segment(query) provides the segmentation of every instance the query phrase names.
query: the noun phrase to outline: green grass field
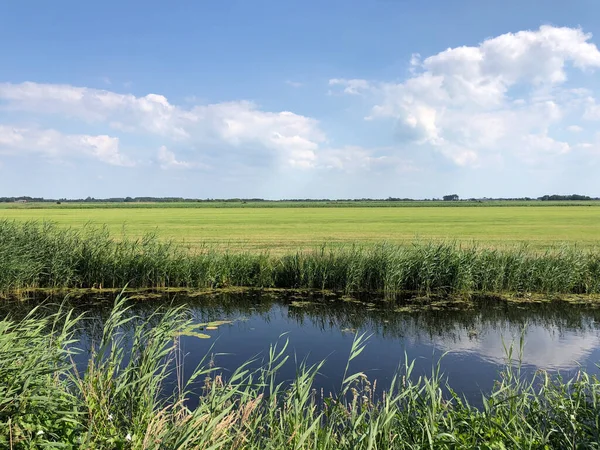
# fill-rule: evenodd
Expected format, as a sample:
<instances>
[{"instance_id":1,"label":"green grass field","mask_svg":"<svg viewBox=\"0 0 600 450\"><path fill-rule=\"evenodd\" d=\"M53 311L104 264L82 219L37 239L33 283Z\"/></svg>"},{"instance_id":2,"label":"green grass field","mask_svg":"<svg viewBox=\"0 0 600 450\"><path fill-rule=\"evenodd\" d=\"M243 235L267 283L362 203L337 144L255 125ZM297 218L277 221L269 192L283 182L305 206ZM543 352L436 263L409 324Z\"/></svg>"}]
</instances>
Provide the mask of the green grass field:
<instances>
[{"instance_id":1,"label":"green grass field","mask_svg":"<svg viewBox=\"0 0 600 450\"><path fill-rule=\"evenodd\" d=\"M111 207L105 203L95 207L76 205L17 205L11 204L0 207L0 219L52 221L62 226L81 227L88 223L97 226L107 225L112 234L136 237L154 231L162 238L193 246L205 244L257 250L269 249L277 253L300 248L313 247L321 243L372 243L385 241L407 243L416 240L439 239L481 243L486 246L503 247L526 242L538 249L563 243L576 243L584 247L591 247L600 244L600 205L588 202L586 206L529 205L488 207L461 206L447 207L439 206L367 207L362 206L330 208L306 204L302 207L225 207L197 207L198 204L154 204Z\"/></svg>"}]
</instances>

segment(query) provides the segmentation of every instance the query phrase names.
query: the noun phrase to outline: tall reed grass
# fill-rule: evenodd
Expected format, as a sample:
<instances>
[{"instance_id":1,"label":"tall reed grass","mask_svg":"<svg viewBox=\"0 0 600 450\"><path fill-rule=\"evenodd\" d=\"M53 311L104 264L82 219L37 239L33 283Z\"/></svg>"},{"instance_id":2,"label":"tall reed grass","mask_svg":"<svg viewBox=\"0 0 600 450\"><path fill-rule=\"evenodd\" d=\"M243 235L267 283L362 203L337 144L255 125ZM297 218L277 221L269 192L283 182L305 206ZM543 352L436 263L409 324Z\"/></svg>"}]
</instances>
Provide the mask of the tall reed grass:
<instances>
[{"instance_id":1,"label":"tall reed grass","mask_svg":"<svg viewBox=\"0 0 600 450\"><path fill-rule=\"evenodd\" d=\"M190 250L150 235L140 239L114 239L106 229L86 228L82 230L60 228L50 223L0 221L0 292L34 288L145 287L173 287L210 288L231 286L328 289L349 292L379 292L394 293L406 291L430 294L531 292L536 293L600 294L600 250L587 250L568 245L539 252L522 246L511 249L492 249L449 242L418 242L404 246L383 243L378 245L336 247L324 245L311 251L301 251L280 256L267 253L238 252L208 247Z\"/></svg>"},{"instance_id":2,"label":"tall reed grass","mask_svg":"<svg viewBox=\"0 0 600 450\"><path fill-rule=\"evenodd\" d=\"M410 361L405 361L389 385L379 387L362 373L352 371L352 362L366 347L367 337L357 335L351 347L341 386L334 395L315 392L312 384L323 363L310 366L299 364L296 378L287 384L278 381L277 372L288 358L287 341L272 345L259 368L250 360L225 378L207 357L186 381L181 376L184 362L180 345L181 335L194 335L195 329L182 308L167 309L141 321L131 313L124 299L118 298L85 367L74 368L72 360L78 351L74 333L82 319L65 310L48 317L33 313L18 322L7 318L0 322L0 447L11 449L51 448L120 449L418 449L426 448L447 449L533 449L598 448L600 437L600 380L583 372L570 380L555 379L542 372L530 380L522 375L518 364L508 362L490 395L483 395L483 408L476 408L448 389L438 367L433 368L431 376L417 377ZM196 409L186 407L190 398L199 400ZM514 359L511 347L507 348L507 362Z\"/></svg>"}]
</instances>

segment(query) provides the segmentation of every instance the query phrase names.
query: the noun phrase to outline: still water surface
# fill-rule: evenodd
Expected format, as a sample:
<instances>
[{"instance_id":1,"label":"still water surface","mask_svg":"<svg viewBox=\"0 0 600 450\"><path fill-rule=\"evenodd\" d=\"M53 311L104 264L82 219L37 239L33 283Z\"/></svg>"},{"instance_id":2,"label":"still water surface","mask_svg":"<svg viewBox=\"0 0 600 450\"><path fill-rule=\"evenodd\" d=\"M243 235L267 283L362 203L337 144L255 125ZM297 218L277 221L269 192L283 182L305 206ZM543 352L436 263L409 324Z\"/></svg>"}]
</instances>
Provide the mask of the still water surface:
<instances>
[{"instance_id":1,"label":"still water surface","mask_svg":"<svg viewBox=\"0 0 600 450\"><path fill-rule=\"evenodd\" d=\"M371 335L365 351L352 362L351 370L364 372L382 388L389 384L394 373L405 360L415 360L415 375L429 375L438 361L451 387L470 401L479 403L482 392L489 391L506 361L506 348L514 343L517 358L520 337L524 335L524 347L521 359L525 373L532 374L540 368L572 377L580 366L593 373L599 373L595 363L600 362L600 309L557 302L538 304L515 304L492 299L483 299L449 308L426 306L415 308L412 302L398 304L371 299L370 303L341 301L338 297L313 294L304 296L255 292L251 293L190 297L173 294L134 303L134 312L146 316L158 307L171 304L186 304L197 323L223 320L232 322L203 332L210 335L210 340L184 336L181 343L185 353L184 370L188 376L207 353L214 354L214 360L225 375L252 357L266 357L270 343L289 341L288 351L291 357L280 373L281 381L294 378L298 360L313 363L325 359L326 363L316 381L315 389L336 392L339 388L352 341L356 333L366 332ZM82 330L80 347L88 350L98 338L102 322L110 309L110 299L90 298L72 301L78 312L86 311L88 317Z\"/></svg>"}]
</instances>

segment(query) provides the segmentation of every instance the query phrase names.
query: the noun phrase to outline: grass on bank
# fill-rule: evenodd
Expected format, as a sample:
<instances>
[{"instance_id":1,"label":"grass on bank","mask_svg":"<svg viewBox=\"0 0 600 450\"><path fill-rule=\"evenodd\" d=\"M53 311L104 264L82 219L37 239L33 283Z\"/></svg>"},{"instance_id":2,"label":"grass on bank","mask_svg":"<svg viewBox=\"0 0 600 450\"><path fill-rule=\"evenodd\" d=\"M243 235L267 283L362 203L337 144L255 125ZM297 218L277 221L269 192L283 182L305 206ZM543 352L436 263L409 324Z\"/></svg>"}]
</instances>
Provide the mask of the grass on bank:
<instances>
[{"instance_id":1,"label":"grass on bank","mask_svg":"<svg viewBox=\"0 0 600 450\"><path fill-rule=\"evenodd\" d=\"M458 449L526 449L598 448L600 437L600 381L582 371L572 380L555 379L542 372L531 379L524 379L517 364L508 362L491 393L483 398L483 408L477 409L450 391L436 367L430 377L415 377L412 363L406 361L388 386L378 386L363 374L352 372L352 360L366 348L365 336L357 336L351 348L342 383L336 393L323 395L311 387L323 363L312 366L299 365L296 378L284 384L277 379L277 370L288 360L287 344L273 344L259 369L250 361L225 378L207 357L187 381L181 378L183 360L180 336L193 334L194 328L183 308L160 311L143 322L129 313L126 301L118 298L85 367L76 371L71 360L78 351L75 333L82 319L65 310L42 319L34 310L22 321L0 320L0 447L12 449L48 448L87 449L158 449L167 448L206 449L414 449L421 448ZM192 410L185 405L192 396L198 399L198 407ZM512 347L506 355L511 362Z\"/></svg>"},{"instance_id":2,"label":"grass on bank","mask_svg":"<svg viewBox=\"0 0 600 450\"><path fill-rule=\"evenodd\" d=\"M504 250L481 248L475 245L467 246L455 243L417 242L407 247L384 243L374 246L323 247L280 255L249 252L231 252L209 247L189 251L151 235L135 240L116 240L104 229L88 228L82 231L61 228L49 223L0 221L0 291L7 292L39 288L121 288L127 285L133 288L185 287L190 288L252 287L260 288L323 289L347 292L381 292L385 293L414 292L421 294L517 293L595 294L600 292L600 251L567 246L541 252L531 250L524 246Z\"/></svg>"}]
</instances>

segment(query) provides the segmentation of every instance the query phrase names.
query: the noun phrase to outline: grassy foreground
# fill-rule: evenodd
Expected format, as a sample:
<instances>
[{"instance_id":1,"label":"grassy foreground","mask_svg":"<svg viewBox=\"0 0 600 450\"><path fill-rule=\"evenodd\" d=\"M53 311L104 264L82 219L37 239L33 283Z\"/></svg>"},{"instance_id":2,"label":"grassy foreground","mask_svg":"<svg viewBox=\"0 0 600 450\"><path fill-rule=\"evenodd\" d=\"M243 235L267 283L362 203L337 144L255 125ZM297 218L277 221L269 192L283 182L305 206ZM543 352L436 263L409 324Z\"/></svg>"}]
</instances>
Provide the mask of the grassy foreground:
<instances>
[{"instance_id":1,"label":"grassy foreground","mask_svg":"<svg viewBox=\"0 0 600 450\"><path fill-rule=\"evenodd\" d=\"M75 370L71 358L77 352L74 332L82 319L66 311L40 319L35 311L19 322L4 319L0 321L0 447L12 449L50 448L121 449L414 449L430 448L447 449L530 449L599 448L600 436L600 381L582 372L573 380L554 379L543 373L526 381L517 365L508 363L491 393L483 397L483 408L475 408L455 394L445 395L445 381L435 368L430 378L412 376L412 364L407 361L388 387L375 386L362 374L351 371L351 361L365 349L365 336L355 337L339 390L325 396L311 388L322 363L313 366L299 365L296 378L288 384L278 382L277 371L287 360L286 344L272 345L261 367L253 370L249 361L225 379L208 361L196 369L188 382L180 379L182 357L180 336L194 336L194 328L182 309L170 309L150 318L154 326L147 326L128 314L125 301L118 299L85 369ZM186 399L198 398L198 407L192 411L186 407ZM124 337L126 328L132 337L128 343ZM200 379L204 388L193 388ZM178 383L167 382L176 375Z\"/></svg>"},{"instance_id":2,"label":"grassy foreground","mask_svg":"<svg viewBox=\"0 0 600 450\"><path fill-rule=\"evenodd\" d=\"M113 239L107 229L88 228L82 231L33 222L0 221L0 290L5 292L39 288L90 288L155 287L219 288L235 286L265 288L312 288L351 292L417 292L422 294L519 293L600 294L600 251L569 246L538 252L522 246L511 249L489 249L471 245L466 246L454 243L418 242L408 246L385 244L365 246L327 247L278 255L252 252L228 252L211 246L190 251L151 236L135 240Z\"/></svg>"},{"instance_id":3,"label":"grassy foreground","mask_svg":"<svg viewBox=\"0 0 600 450\"><path fill-rule=\"evenodd\" d=\"M219 207L213 204L119 204L63 205L43 204L41 209L34 204L17 205L11 204L0 205L0 219L25 221L38 220L52 221L63 227L81 227L87 223L97 226L107 226L112 235L139 238L150 232L157 232L161 238L196 248L205 244L238 250L265 250L281 254L301 248L311 248L325 241L333 245L358 243L375 245L383 241L409 245L414 239L431 240L455 240L494 248L511 247L524 242L539 249L567 242L586 247L598 245L600 233L600 206L595 202L570 206L548 202L539 202L520 206L510 203L499 206L462 206L431 205L420 207L412 204L401 206L363 206L357 205L339 207L315 204L269 207L246 206L232 207Z\"/></svg>"}]
</instances>

